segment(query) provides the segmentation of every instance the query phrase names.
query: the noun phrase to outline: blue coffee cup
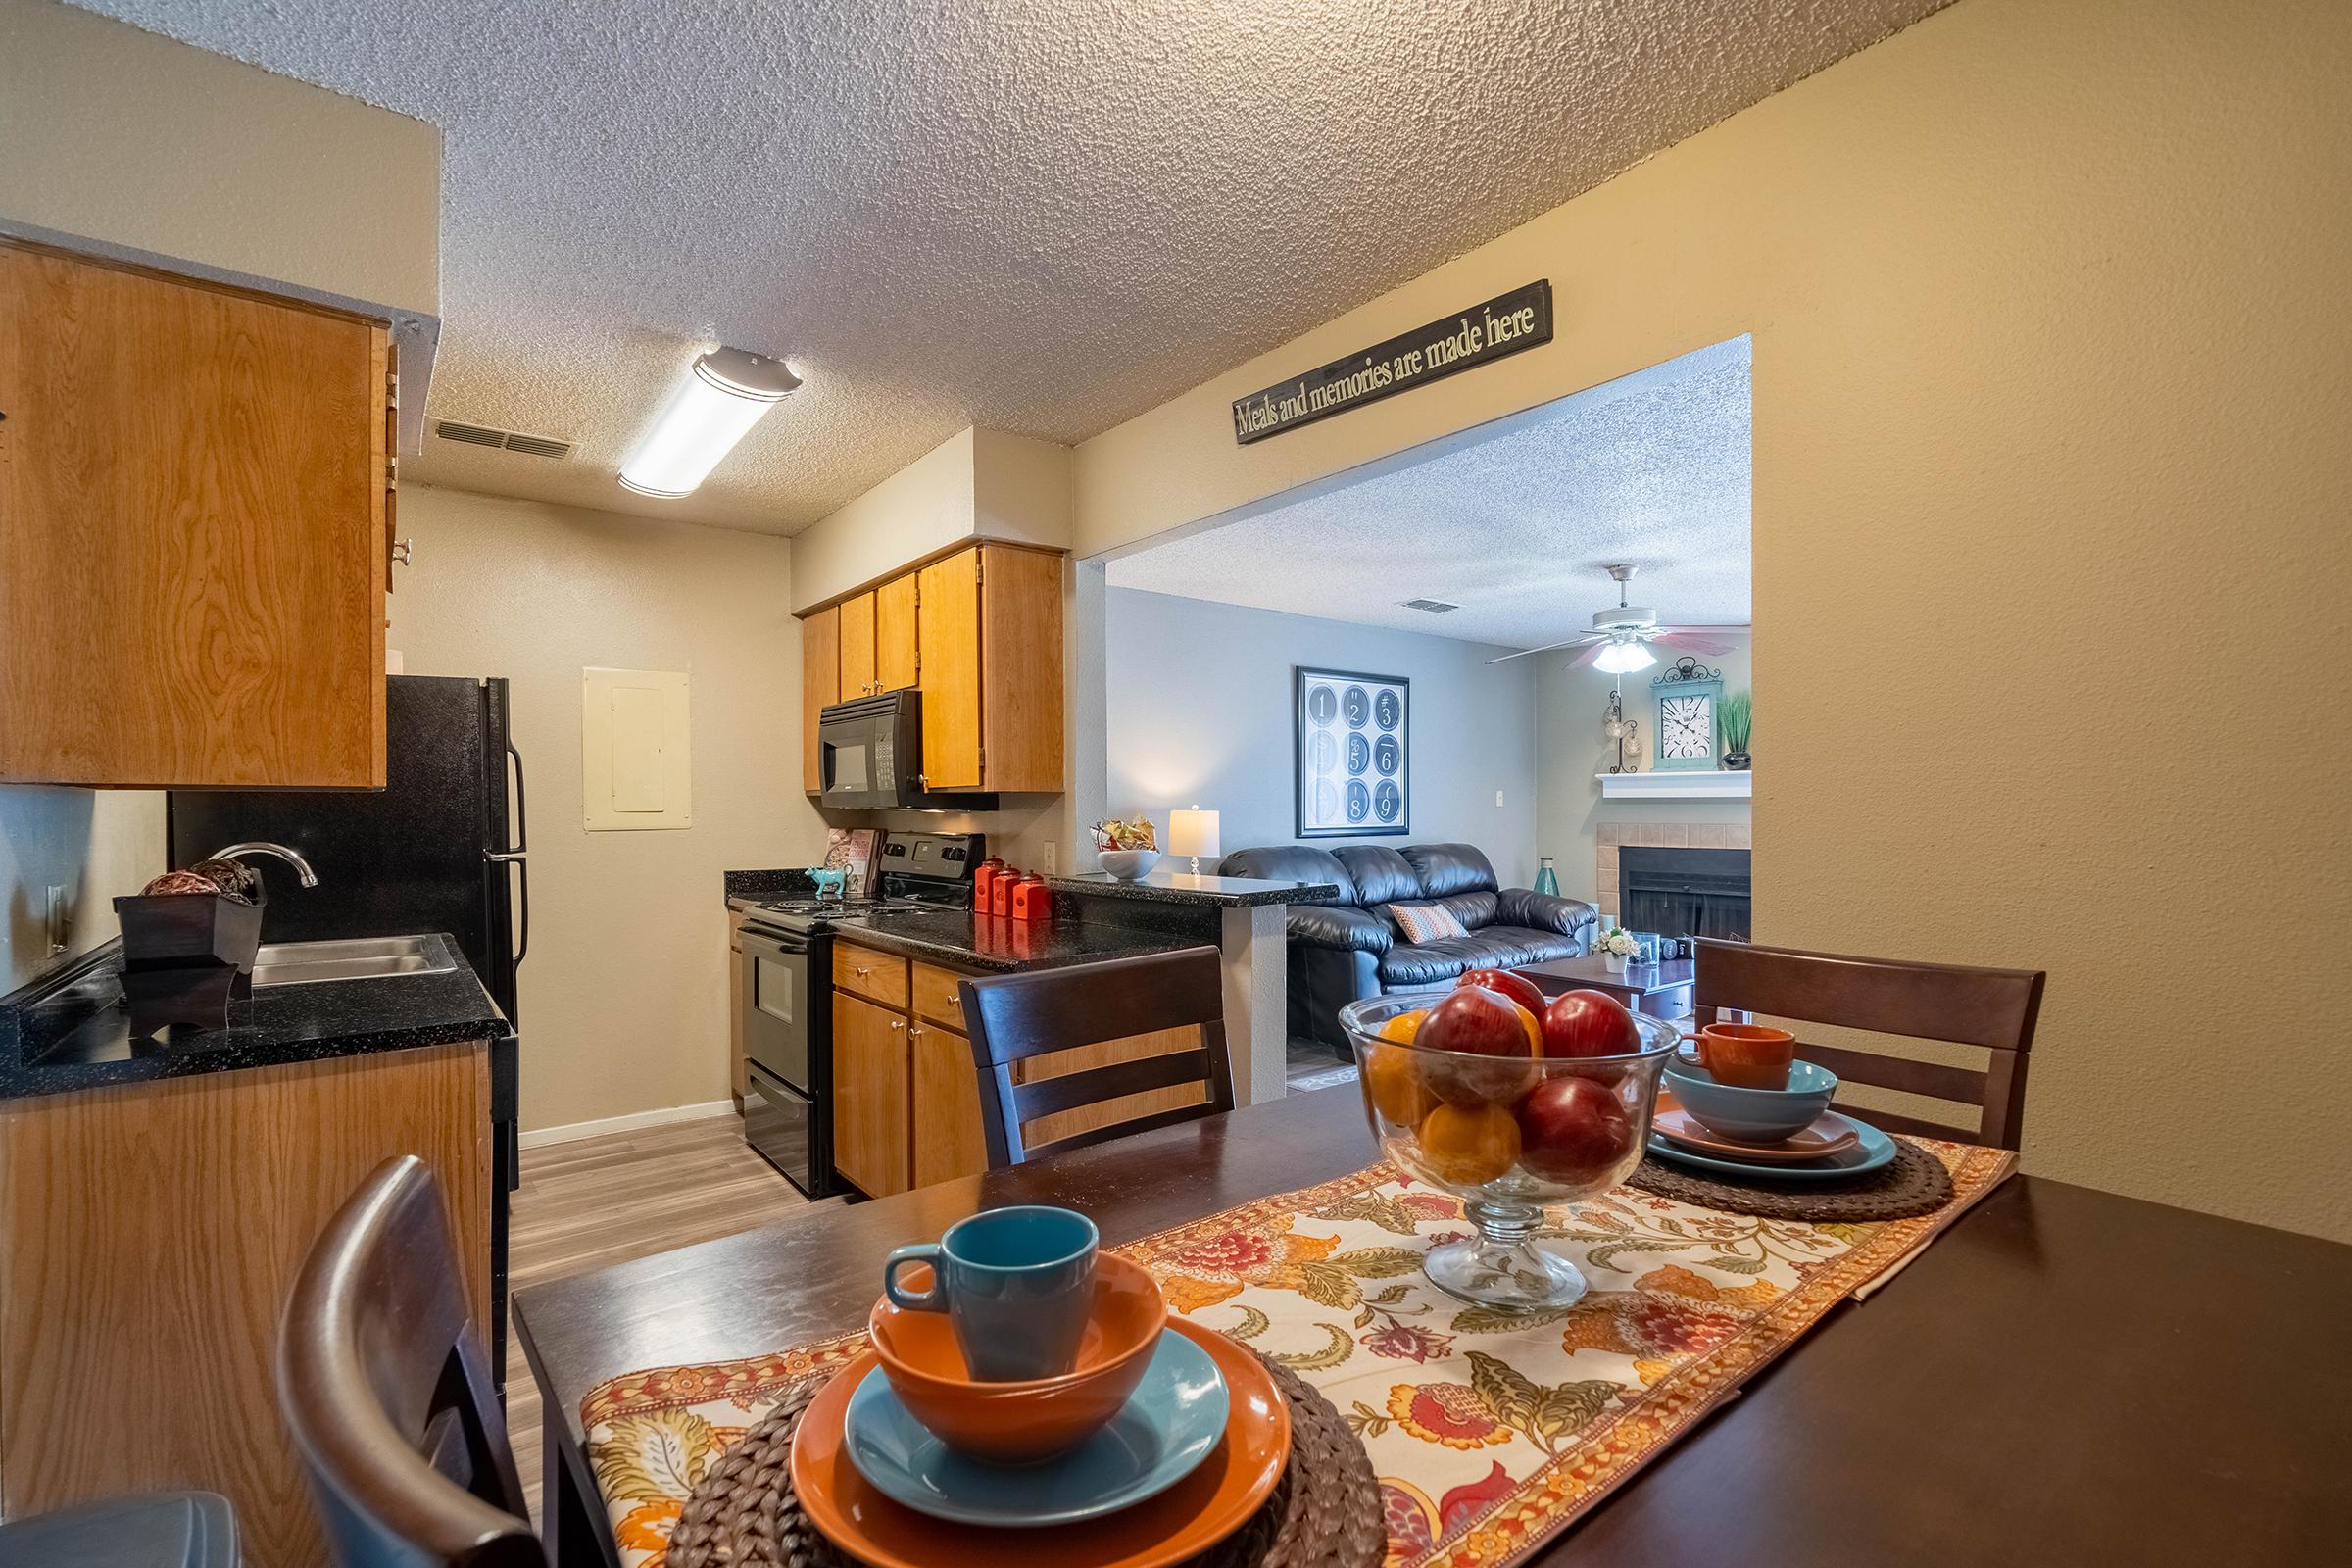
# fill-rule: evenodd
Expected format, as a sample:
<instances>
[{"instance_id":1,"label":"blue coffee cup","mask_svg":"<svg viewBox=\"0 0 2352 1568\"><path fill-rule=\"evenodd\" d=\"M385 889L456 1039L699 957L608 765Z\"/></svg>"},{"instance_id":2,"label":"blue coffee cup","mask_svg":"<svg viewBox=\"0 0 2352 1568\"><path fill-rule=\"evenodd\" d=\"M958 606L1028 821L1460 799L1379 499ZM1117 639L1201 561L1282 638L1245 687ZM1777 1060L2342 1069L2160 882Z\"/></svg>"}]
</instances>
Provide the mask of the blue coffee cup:
<instances>
[{"instance_id":1,"label":"blue coffee cup","mask_svg":"<svg viewBox=\"0 0 2352 1568\"><path fill-rule=\"evenodd\" d=\"M1092 1219L1074 1210L1047 1205L1021 1205L983 1211L953 1225L938 1242L897 1248L885 1262L884 1293L900 1309L948 1313L973 1378L985 1382L1023 1381L1059 1376L1073 1371L1091 1308L1099 1233ZM899 1270L914 1262L930 1265L933 1283L925 1293L908 1292L898 1283Z\"/></svg>"}]
</instances>

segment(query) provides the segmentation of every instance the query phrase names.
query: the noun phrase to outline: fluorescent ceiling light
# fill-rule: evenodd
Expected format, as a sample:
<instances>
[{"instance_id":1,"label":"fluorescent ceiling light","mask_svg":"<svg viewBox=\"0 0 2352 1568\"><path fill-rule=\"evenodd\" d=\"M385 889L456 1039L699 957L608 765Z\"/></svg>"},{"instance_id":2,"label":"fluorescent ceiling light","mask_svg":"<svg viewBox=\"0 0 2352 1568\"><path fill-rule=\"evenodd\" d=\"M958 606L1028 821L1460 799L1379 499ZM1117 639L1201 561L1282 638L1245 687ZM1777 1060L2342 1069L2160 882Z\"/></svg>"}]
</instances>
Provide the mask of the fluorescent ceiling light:
<instances>
[{"instance_id":1,"label":"fluorescent ceiling light","mask_svg":"<svg viewBox=\"0 0 2352 1568\"><path fill-rule=\"evenodd\" d=\"M1637 671L1654 665L1656 657L1639 641L1611 642L1602 649L1594 661L1595 667L1605 672L1620 674Z\"/></svg>"},{"instance_id":2,"label":"fluorescent ceiling light","mask_svg":"<svg viewBox=\"0 0 2352 1568\"><path fill-rule=\"evenodd\" d=\"M674 498L691 493L765 413L802 384L782 361L724 346L698 358L648 432L624 462L618 476L623 487L648 496Z\"/></svg>"}]
</instances>

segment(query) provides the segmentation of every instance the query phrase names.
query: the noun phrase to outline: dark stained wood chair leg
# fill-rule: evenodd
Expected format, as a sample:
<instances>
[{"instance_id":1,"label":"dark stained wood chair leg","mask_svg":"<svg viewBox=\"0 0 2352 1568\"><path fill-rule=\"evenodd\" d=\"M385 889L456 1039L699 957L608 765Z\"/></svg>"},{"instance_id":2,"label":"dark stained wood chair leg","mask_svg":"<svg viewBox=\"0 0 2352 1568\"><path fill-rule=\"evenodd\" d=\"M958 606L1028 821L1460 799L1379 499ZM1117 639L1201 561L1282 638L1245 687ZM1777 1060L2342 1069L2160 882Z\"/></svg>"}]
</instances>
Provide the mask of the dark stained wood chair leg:
<instances>
[{"instance_id":1,"label":"dark stained wood chair leg","mask_svg":"<svg viewBox=\"0 0 2352 1568\"><path fill-rule=\"evenodd\" d=\"M2028 1068L2045 979L2044 972L1894 961L1700 938L1694 991L1696 1015L1722 1020L1752 1015L1983 1048L1989 1064L1982 1071L1853 1048L1799 1042L1796 1054L1837 1073L1841 1080L1969 1106L1979 1113L1973 1130L1863 1106L1857 1113L1888 1130L2019 1150Z\"/></svg>"},{"instance_id":2,"label":"dark stained wood chair leg","mask_svg":"<svg viewBox=\"0 0 2352 1568\"><path fill-rule=\"evenodd\" d=\"M1235 1103L1223 1018L1223 980L1217 949L1202 947L1060 970L1048 970L960 982L959 991L980 1086L984 1136L992 1169L1229 1110ZM1152 1091L1201 1085L1202 1102L1152 1111L1032 1145L1024 1130L1042 1118ZM1023 1067L1037 1058L1091 1046L1187 1030L1198 1031L1199 1046L1040 1078L1030 1078Z\"/></svg>"},{"instance_id":3,"label":"dark stained wood chair leg","mask_svg":"<svg viewBox=\"0 0 2352 1568\"><path fill-rule=\"evenodd\" d=\"M562 1413L550 1408L544 1423L543 1447L542 1538L549 1560L557 1568L619 1568L620 1558L591 1478L587 1476L585 1458L574 1447Z\"/></svg>"}]
</instances>

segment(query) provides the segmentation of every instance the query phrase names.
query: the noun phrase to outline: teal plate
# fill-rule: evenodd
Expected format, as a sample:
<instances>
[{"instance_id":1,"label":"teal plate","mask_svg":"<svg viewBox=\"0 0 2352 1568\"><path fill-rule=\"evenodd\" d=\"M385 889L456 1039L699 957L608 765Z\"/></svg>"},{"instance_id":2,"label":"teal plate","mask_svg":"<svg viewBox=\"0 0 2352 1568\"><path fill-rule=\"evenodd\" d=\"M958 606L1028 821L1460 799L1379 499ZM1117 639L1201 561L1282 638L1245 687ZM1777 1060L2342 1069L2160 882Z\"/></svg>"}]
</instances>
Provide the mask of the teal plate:
<instances>
[{"instance_id":1,"label":"teal plate","mask_svg":"<svg viewBox=\"0 0 2352 1568\"><path fill-rule=\"evenodd\" d=\"M1890 1136L1867 1122L1848 1116L1859 1136L1857 1144L1840 1153L1810 1162L1770 1164L1741 1161L1700 1152L1676 1145L1653 1131L1646 1148L1649 1153L1672 1162L1748 1179L1799 1182L1815 1182L1848 1178L1879 1170L1896 1158L1896 1144Z\"/></svg>"},{"instance_id":2,"label":"teal plate","mask_svg":"<svg viewBox=\"0 0 2352 1568\"><path fill-rule=\"evenodd\" d=\"M1098 1517L1137 1503L1171 1487L1199 1466L1224 1436L1231 1401L1222 1376L1209 1354L1183 1335L1164 1331L1143 1379L1120 1413L1069 1453L1029 1465L1000 1465L953 1450L907 1411L877 1365L853 1392L846 1409L844 1451L861 1475L886 1496L920 1513L969 1525L1017 1528L1065 1524Z\"/></svg>"}]
</instances>

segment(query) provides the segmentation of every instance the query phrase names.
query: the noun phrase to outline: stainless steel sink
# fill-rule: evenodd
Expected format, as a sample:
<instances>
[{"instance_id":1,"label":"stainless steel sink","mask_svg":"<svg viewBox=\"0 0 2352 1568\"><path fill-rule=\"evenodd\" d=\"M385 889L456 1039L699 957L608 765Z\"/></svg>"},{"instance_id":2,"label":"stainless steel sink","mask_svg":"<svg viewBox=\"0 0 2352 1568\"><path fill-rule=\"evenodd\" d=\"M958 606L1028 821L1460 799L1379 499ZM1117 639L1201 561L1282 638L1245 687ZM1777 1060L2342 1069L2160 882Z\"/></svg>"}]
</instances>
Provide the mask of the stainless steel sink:
<instances>
[{"instance_id":1,"label":"stainless steel sink","mask_svg":"<svg viewBox=\"0 0 2352 1568\"><path fill-rule=\"evenodd\" d=\"M421 935L264 945L258 951L251 980L255 988L370 978L448 972L456 966L442 946Z\"/></svg>"}]
</instances>

